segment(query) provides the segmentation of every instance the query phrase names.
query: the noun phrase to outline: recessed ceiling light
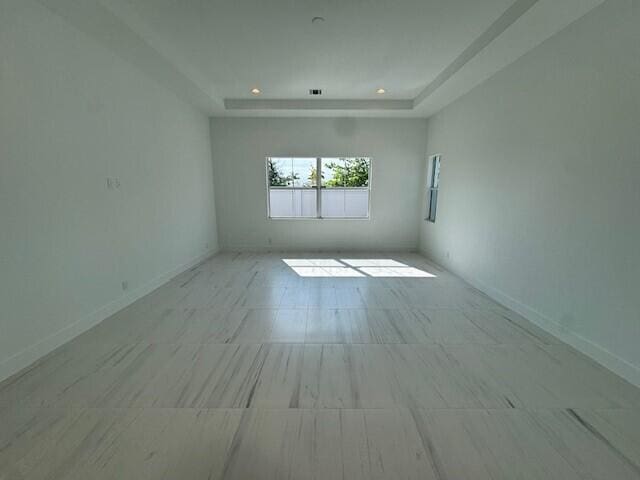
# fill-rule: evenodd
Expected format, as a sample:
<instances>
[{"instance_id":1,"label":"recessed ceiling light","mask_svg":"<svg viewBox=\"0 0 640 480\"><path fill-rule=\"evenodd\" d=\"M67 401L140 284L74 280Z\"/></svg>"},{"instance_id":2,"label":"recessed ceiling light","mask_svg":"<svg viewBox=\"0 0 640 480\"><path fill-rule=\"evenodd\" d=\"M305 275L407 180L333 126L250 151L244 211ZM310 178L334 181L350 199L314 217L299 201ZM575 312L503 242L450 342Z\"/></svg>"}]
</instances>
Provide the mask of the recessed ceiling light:
<instances>
[{"instance_id":1,"label":"recessed ceiling light","mask_svg":"<svg viewBox=\"0 0 640 480\"><path fill-rule=\"evenodd\" d=\"M320 16L317 16L312 18L312 24L317 24L321 23L325 21L325 18Z\"/></svg>"},{"instance_id":2,"label":"recessed ceiling light","mask_svg":"<svg viewBox=\"0 0 640 480\"><path fill-rule=\"evenodd\" d=\"M255 95L259 95L261 92L261 90L257 88L252 88L251 91L252 94Z\"/></svg>"},{"instance_id":3,"label":"recessed ceiling light","mask_svg":"<svg viewBox=\"0 0 640 480\"><path fill-rule=\"evenodd\" d=\"M383 88L378 88L376 91L377 94L382 94L386 93L386 90Z\"/></svg>"}]
</instances>

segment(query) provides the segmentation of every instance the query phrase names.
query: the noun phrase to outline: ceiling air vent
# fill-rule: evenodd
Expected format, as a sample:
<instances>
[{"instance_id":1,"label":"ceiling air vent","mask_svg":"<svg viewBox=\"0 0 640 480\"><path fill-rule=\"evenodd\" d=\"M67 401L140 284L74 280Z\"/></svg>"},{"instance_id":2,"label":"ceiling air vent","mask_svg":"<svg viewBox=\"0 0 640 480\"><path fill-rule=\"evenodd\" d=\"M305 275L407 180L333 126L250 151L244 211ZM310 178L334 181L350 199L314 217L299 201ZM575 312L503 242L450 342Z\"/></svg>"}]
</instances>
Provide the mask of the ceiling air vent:
<instances>
[{"instance_id":1,"label":"ceiling air vent","mask_svg":"<svg viewBox=\"0 0 640 480\"><path fill-rule=\"evenodd\" d=\"M309 91L309 95L314 96L318 96L322 95L322 90L320 89L310 89Z\"/></svg>"}]
</instances>

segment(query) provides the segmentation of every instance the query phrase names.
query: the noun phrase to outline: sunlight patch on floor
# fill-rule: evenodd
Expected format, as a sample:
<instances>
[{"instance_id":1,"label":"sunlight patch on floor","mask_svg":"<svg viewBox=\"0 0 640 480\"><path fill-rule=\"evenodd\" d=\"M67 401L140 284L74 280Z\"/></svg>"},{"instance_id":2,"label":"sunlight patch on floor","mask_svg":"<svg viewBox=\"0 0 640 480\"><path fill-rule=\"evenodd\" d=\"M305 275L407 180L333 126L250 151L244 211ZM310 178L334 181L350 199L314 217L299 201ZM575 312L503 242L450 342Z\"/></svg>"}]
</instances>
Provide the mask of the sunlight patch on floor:
<instances>
[{"instance_id":1,"label":"sunlight patch on floor","mask_svg":"<svg viewBox=\"0 0 640 480\"><path fill-rule=\"evenodd\" d=\"M345 267L345 265L339 261L334 259L282 259L286 264L291 267Z\"/></svg>"},{"instance_id":2,"label":"sunlight patch on floor","mask_svg":"<svg viewBox=\"0 0 640 480\"><path fill-rule=\"evenodd\" d=\"M363 277L384 278L435 278L436 275L391 259L283 259L283 262L301 277L310 277L323 278L332 277L355 278Z\"/></svg>"},{"instance_id":3,"label":"sunlight patch on floor","mask_svg":"<svg viewBox=\"0 0 640 480\"><path fill-rule=\"evenodd\" d=\"M340 259L340 262L355 268L364 267L408 267L407 265L397 261L390 259Z\"/></svg>"},{"instance_id":4,"label":"sunlight patch on floor","mask_svg":"<svg viewBox=\"0 0 640 480\"><path fill-rule=\"evenodd\" d=\"M293 266L292 270L302 277L364 277L365 275L352 268L344 267L299 267Z\"/></svg>"},{"instance_id":5,"label":"sunlight patch on floor","mask_svg":"<svg viewBox=\"0 0 640 480\"><path fill-rule=\"evenodd\" d=\"M358 270L369 276L374 277L388 277L397 278L401 277L418 278L431 278L436 276L434 275L413 267L405 266L407 267L362 267Z\"/></svg>"}]
</instances>

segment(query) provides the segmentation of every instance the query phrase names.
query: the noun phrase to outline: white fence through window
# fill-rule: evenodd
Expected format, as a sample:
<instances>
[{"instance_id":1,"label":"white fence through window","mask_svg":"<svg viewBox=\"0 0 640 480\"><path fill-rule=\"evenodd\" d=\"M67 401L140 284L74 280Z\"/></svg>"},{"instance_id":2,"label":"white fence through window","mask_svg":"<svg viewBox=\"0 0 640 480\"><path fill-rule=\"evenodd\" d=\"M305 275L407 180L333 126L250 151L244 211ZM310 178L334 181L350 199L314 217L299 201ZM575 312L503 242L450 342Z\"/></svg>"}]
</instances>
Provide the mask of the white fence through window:
<instances>
[{"instance_id":1,"label":"white fence through window","mask_svg":"<svg viewBox=\"0 0 640 480\"><path fill-rule=\"evenodd\" d=\"M321 217L326 218L367 218L369 209L369 188L328 188L321 190ZM317 197L315 188L271 188L269 192L270 198L270 217L298 217L315 218L317 214Z\"/></svg>"}]
</instances>

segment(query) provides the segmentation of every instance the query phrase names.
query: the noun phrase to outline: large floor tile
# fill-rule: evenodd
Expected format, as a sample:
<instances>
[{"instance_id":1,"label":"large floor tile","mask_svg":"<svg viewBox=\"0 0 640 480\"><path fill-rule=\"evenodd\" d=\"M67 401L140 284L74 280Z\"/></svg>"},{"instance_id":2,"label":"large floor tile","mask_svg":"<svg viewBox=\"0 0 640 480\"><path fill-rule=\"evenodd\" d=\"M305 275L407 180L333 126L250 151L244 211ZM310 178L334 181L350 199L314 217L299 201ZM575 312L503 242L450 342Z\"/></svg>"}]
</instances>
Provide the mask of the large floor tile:
<instances>
[{"instance_id":1,"label":"large floor tile","mask_svg":"<svg viewBox=\"0 0 640 480\"><path fill-rule=\"evenodd\" d=\"M0 385L0 480L53 479L459 479L640 479L640 390L417 254L299 252L291 255L244 253L220 254L180 275ZM360 276L344 275L348 267L359 271Z\"/></svg>"}]
</instances>

